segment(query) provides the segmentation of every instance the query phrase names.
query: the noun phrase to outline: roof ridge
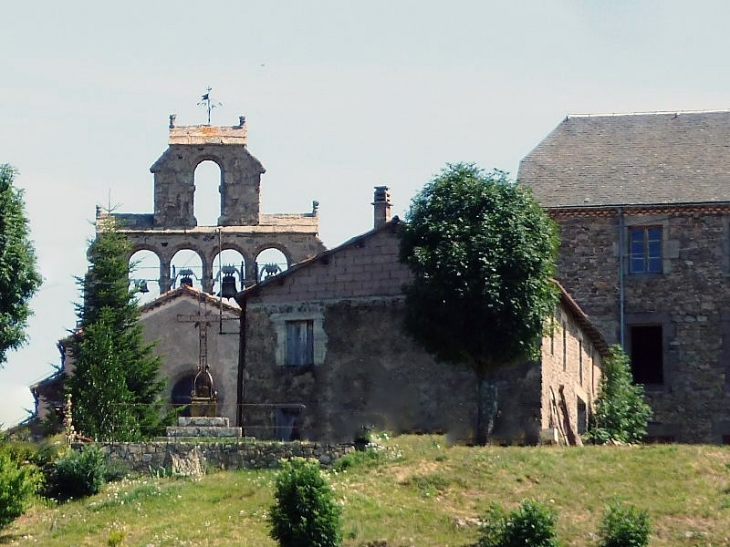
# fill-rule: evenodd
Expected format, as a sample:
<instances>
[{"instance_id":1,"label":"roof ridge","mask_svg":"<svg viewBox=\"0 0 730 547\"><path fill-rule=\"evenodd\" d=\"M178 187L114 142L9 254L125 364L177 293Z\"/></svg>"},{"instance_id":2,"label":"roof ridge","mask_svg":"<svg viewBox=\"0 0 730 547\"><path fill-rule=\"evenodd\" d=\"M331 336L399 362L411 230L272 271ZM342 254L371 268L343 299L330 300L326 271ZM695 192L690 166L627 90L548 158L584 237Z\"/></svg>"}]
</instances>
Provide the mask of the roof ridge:
<instances>
[{"instance_id":1,"label":"roof ridge","mask_svg":"<svg viewBox=\"0 0 730 547\"><path fill-rule=\"evenodd\" d=\"M605 117L621 117L638 116L661 115L669 115L673 114L676 116L684 114L718 113L730 113L730 109L709 109L683 110L668 110L628 112L622 113L618 112L608 113L596 113L578 114L580 113L567 114L565 119L578 118Z\"/></svg>"}]
</instances>

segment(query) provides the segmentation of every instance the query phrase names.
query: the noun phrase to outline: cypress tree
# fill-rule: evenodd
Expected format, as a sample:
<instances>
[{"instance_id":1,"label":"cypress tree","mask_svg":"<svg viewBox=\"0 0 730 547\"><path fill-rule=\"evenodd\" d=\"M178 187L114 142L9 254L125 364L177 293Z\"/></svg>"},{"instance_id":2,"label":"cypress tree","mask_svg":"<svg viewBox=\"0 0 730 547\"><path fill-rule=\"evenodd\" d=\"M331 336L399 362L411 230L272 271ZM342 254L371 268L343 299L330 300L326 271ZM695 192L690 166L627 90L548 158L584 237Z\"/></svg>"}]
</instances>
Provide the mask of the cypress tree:
<instances>
[{"instance_id":1,"label":"cypress tree","mask_svg":"<svg viewBox=\"0 0 730 547\"><path fill-rule=\"evenodd\" d=\"M77 427L84 434L98 438L126 439L155 436L163 431L166 421L162 414L163 401L159 398L165 384L159 377L160 359L153 354L152 346L144 343L138 308L135 297L129 286L129 266L130 244L128 238L108 225L101 227L88 249L89 268L85 276L77 279L84 299L77 307L78 324L80 332L72 346L76 367L69 381L74 407L74 417L83 416ZM94 402L96 389L103 389L109 400L102 403L107 406L113 401L117 406L127 408L130 415L119 414L122 425L113 427L103 415L105 411ZM93 384L83 376L88 370L109 376L109 382Z\"/></svg>"}]
</instances>

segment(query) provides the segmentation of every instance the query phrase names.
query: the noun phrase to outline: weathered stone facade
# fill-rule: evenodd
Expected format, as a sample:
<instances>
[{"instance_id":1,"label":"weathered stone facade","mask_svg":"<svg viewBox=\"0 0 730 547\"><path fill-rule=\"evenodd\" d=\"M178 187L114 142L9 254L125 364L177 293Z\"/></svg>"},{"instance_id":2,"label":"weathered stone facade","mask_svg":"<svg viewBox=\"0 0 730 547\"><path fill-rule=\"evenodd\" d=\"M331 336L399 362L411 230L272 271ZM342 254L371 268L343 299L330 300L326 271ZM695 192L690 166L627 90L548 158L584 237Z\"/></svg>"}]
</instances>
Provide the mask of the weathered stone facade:
<instances>
[{"instance_id":1,"label":"weathered stone facade","mask_svg":"<svg viewBox=\"0 0 730 547\"><path fill-rule=\"evenodd\" d=\"M143 250L154 252L160 262L159 286L162 294L172 288L171 262L175 253L186 248L200 255L202 263L202 287L205 292L212 292L215 267L214 259L220 252L229 249L237 251L243 256L245 265L244 282L249 285L258 279L257 254L266 249L277 249L283 253L289 265L302 261L325 249L318 236L319 225L318 204L314 202L311 212L300 214L265 214L260 212L260 185L264 167L247 149L247 129L245 119L241 116L238 126L228 127L206 126L176 126L172 115L168 148L151 168L154 178L154 214L111 214L118 230L126 234L132 241L132 253ZM220 192L221 206L217 226L199 226L194 214L195 188L195 168L204 161L212 161L219 166L221 174ZM103 229L104 220L110 216L97 207L97 229Z\"/></svg>"},{"instance_id":2,"label":"weathered stone facade","mask_svg":"<svg viewBox=\"0 0 730 547\"><path fill-rule=\"evenodd\" d=\"M522 162L518 181L533 188L537 198L561 227L562 244L557 276L610 343L621 342L632 357L635 377L644 383L654 415L649 427L649 438L682 442L726 442L730 437L730 316L727 311L730 300L728 248L730 239L730 155L725 148L730 131L730 112L692 114L623 116L567 119ZM635 271L633 260L640 264L649 260L647 244L632 248L632 235L652 228L660 237L653 251L654 271Z\"/></svg>"},{"instance_id":3,"label":"weathered stone facade","mask_svg":"<svg viewBox=\"0 0 730 547\"><path fill-rule=\"evenodd\" d=\"M239 348L240 309L229 305L216 298L183 285L176 289L141 307L140 320L146 342L154 345L153 350L161 358L161 375L166 381L163 399L174 402L173 390L184 398L178 404L188 403L193 378L197 372L200 358L201 328L207 328L206 357L214 382L213 389L217 392L218 414L234 423L236 419L237 385L237 367Z\"/></svg>"},{"instance_id":4,"label":"weathered stone facade","mask_svg":"<svg viewBox=\"0 0 730 547\"><path fill-rule=\"evenodd\" d=\"M469 438L474 422L477 392L473 373L467 369L438 363L403 332L404 304L402 286L410 280L410 270L398 260L398 219L378 224L377 228L238 295L242 309L242 336L241 375L243 386L242 424L246 436L287 439L292 432L303 438L340 442L351 441L362 427L384 428L393 431L446 432L457 439ZM542 361L504 369L492 381L497 387L499 405L493 431L495 442L516 443L538 443L541 430L563 431L559 440L566 440L565 425L577 434L579 414L585 422L593 401L600 376L601 353L607 347L574 302L564 294L557 314L559 341L545 339ZM309 322L312 342L310 362L294 365L286 361L290 334L282 324ZM584 403L585 411L579 413L579 398ZM558 408L561 397L566 403Z\"/></svg>"}]
</instances>

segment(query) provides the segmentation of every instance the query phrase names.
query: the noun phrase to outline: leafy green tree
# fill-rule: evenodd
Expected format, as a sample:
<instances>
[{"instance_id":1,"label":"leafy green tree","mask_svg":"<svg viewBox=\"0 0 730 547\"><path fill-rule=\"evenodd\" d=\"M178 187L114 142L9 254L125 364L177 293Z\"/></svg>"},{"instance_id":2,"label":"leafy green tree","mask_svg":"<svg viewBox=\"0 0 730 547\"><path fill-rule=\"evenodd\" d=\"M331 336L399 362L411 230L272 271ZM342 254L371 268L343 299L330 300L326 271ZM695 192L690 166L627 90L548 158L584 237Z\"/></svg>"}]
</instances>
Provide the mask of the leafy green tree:
<instances>
[{"instance_id":1,"label":"leafy green tree","mask_svg":"<svg viewBox=\"0 0 730 547\"><path fill-rule=\"evenodd\" d=\"M36 268L36 261L34 249L29 237L29 228L24 209L23 192L12 185L16 171L9 165L0 163L0 367L4 364L7 358L6 352L11 349L18 349L26 340L25 330L30 313L29 300L41 284L41 278Z\"/></svg>"},{"instance_id":2,"label":"leafy green tree","mask_svg":"<svg viewBox=\"0 0 730 547\"><path fill-rule=\"evenodd\" d=\"M604 443L613 440L630 443L639 442L646 436L648 422L652 414L652 410L645 400L645 394L643 386L634 384L630 366L629 357L617 343L610 348L609 355L603 362L603 374L601 379L599 395L596 399L595 410L590 428L587 434L587 438L598 443Z\"/></svg>"},{"instance_id":3,"label":"leafy green tree","mask_svg":"<svg viewBox=\"0 0 730 547\"><path fill-rule=\"evenodd\" d=\"M275 503L270 509L271 530L269 535L277 541L281 547L338 547L341 543L341 511L335 501L333 491L322 475L317 461L296 458L282 464L282 470L277 474L275 489Z\"/></svg>"},{"instance_id":4,"label":"leafy green tree","mask_svg":"<svg viewBox=\"0 0 730 547\"><path fill-rule=\"evenodd\" d=\"M485 385L491 374L500 367L537 356L546 317L552 313L558 297L555 285L552 281L559 242L556 225L544 212L528 192L508 179L506 173L496 170L488 174L472 164L457 164L448 166L413 199L401 239L401 260L409 266L414 275L412 283L406 287L406 330L441 362L466 364L476 375L478 408L475 440L479 445L487 442L487 420L485 414Z\"/></svg>"},{"instance_id":5,"label":"leafy green tree","mask_svg":"<svg viewBox=\"0 0 730 547\"><path fill-rule=\"evenodd\" d=\"M78 279L84 301L77 306L80 334L75 337L72 347L76 367L69 381L73 404L75 425L82 434L99 438L113 438L117 439L155 436L162 432L168 420L162 413L163 404L160 396L165 384L159 377L160 361L152 352L152 346L145 343L139 319L139 311L134 294L129 287L129 267L130 241L111 226L103 226L88 248L89 269L84 277ZM130 413L134 419L131 423L126 417L115 426L100 411L100 405L106 408L112 404L127 409L120 416ZM96 390L103 390L106 399L102 402ZM91 375L88 379L84 376L86 369ZM91 378L97 379L98 383L92 385Z\"/></svg>"}]
</instances>

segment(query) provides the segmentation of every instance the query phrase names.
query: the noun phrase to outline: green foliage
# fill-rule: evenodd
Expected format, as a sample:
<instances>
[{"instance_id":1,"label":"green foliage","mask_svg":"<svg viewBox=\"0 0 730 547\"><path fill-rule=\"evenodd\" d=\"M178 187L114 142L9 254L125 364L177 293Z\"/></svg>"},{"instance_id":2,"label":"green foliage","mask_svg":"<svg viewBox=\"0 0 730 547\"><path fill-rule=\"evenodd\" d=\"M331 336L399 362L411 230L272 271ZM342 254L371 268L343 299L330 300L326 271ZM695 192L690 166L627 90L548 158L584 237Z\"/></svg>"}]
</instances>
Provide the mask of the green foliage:
<instances>
[{"instance_id":1,"label":"green foliage","mask_svg":"<svg viewBox=\"0 0 730 547\"><path fill-rule=\"evenodd\" d=\"M269 535L283 547L338 547L341 543L341 511L335 501L333 491L320 472L319 465L316 461L297 458L282 464L282 468L276 477L275 492L276 503L270 508L271 531Z\"/></svg>"},{"instance_id":2,"label":"green foliage","mask_svg":"<svg viewBox=\"0 0 730 547\"><path fill-rule=\"evenodd\" d=\"M98 448L92 445L86 445L80 452L73 450L62 456L54 463L47 478L47 495L55 500L63 501L90 496L98 493L103 485L105 471L104 456Z\"/></svg>"},{"instance_id":3,"label":"green foliage","mask_svg":"<svg viewBox=\"0 0 730 547\"><path fill-rule=\"evenodd\" d=\"M649 539L650 529L649 517L647 511L638 509L632 506L615 503L608 507L603 517L599 531L600 547L647 547Z\"/></svg>"},{"instance_id":4,"label":"green foliage","mask_svg":"<svg viewBox=\"0 0 730 547\"><path fill-rule=\"evenodd\" d=\"M343 456L336 461L335 468L339 472L358 467L372 468L380 466L389 460L388 454L385 451L372 449L367 449L363 450L357 450Z\"/></svg>"},{"instance_id":5,"label":"green foliage","mask_svg":"<svg viewBox=\"0 0 730 547\"><path fill-rule=\"evenodd\" d=\"M72 377L73 401L73 419L74 427L85 435L99 441L129 441L139 438L140 433L134 410L134 396L128 388L120 357L116 351L115 338L117 334L113 327L113 319L111 311L106 307L97 320L86 328L78 346L74 372Z\"/></svg>"},{"instance_id":6,"label":"green foliage","mask_svg":"<svg viewBox=\"0 0 730 547\"><path fill-rule=\"evenodd\" d=\"M20 465L6 453L0 453L0 529L4 528L25 512L29 506L33 496L40 485L40 476L35 465Z\"/></svg>"},{"instance_id":7,"label":"green foliage","mask_svg":"<svg viewBox=\"0 0 730 547\"><path fill-rule=\"evenodd\" d=\"M488 374L499 367L537 356L546 318L552 313L559 297L553 280L559 243L557 225L547 216L528 191L511 182L503 171L487 173L472 164L457 164L448 166L413 199L402 234L400 256L414 274L413 282L405 288L407 309L406 329L431 353L442 362L466 364L476 372L479 397L477 442L487 441L483 425L484 398L481 391Z\"/></svg>"},{"instance_id":8,"label":"green foliage","mask_svg":"<svg viewBox=\"0 0 730 547\"><path fill-rule=\"evenodd\" d=\"M159 379L160 360L152 354L152 347L144 343L138 308L133 292L129 288L129 266L130 242L124 235L106 227L90 245L88 251L90 266L84 278L78 280L82 289L83 303L76 308L81 330L72 343L72 351L75 361L74 372L69 379L68 388L72 396L74 426L82 435L101 440L128 440L151 437L163 433L168 418L163 416L161 394L165 383Z\"/></svg>"},{"instance_id":9,"label":"green foliage","mask_svg":"<svg viewBox=\"0 0 730 547\"><path fill-rule=\"evenodd\" d=\"M121 530L112 530L109 534L107 541L107 547L116 547L121 546L125 537L125 533Z\"/></svg>"},{"instance_id":10,"label":"green foliage","mask_svg":"<svg viewBox=\"0 0 730 547\"><path fill-rule=\"evenodd\" d=\"M629 358L619 345L615 345L610 348L610 355L604 360L600 391L595 404L596 408L590 429L586 437L594 442L603 443L613 439L623 442L640 442L647 434L647 425L652 413L651 409L645 401L643 386L634 384L630 367Z\"/></svg>"},{"instance_id":11,"label":"green foliage","mask_svg":"<svg viewBox=\"0 0 730 547\"><path fill-rule=\"evenodd\" d=\"M559 545L555 533L556 516L553 510L541 503L533 500L526 500L519 507L507 515L498 503L491 504L484 518L484 523L480 527L479 547L555 547Z\"/></svg>"},{"instance_id":12,"label":"green foliage","mask_svg":"<svg viewBox=\"0 0 730 547\"><path fill-rule=\"evenodd\" d=\"M29 301L41 284L41 278L36 268L36 259L32 243L29 238L29 229L24 207L23 192L12 185L16 171L9 165L0 163L0 367L4 364L7 358L7 351L21 346L27 340L24 331L30 314Z\"/></svg>"}]
</instances>

